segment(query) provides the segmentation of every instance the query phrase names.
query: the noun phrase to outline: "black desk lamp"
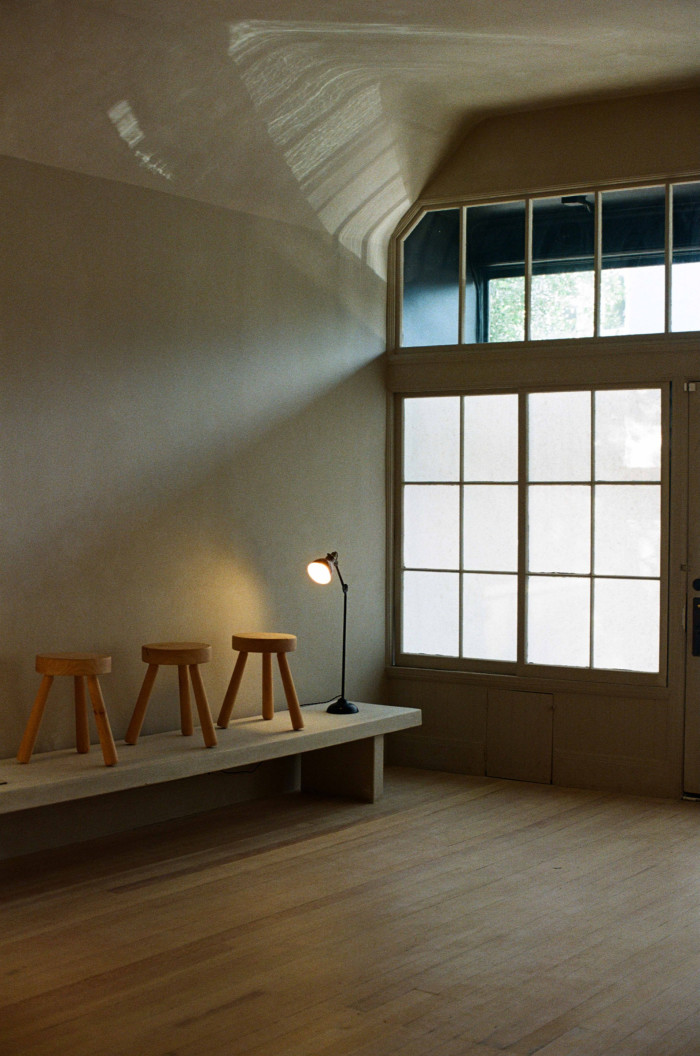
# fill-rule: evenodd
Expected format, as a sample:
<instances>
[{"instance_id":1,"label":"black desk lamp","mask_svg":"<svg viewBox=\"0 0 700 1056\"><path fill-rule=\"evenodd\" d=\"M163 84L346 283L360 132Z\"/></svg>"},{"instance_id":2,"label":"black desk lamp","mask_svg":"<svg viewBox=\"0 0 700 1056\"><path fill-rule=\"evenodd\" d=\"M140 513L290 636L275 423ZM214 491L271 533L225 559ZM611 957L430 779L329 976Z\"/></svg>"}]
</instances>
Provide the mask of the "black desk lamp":
<instances>
[{"instance_id":1,"label":"black desk lamp","mask_svg":"<svg viewBox=\"0 0 700 1056\"><path fill-rule=\"evenodd\" d=\"M307 567L307 571L312 580L317 583L323 585L330 583L333 577L333 568L337 572L343 591L343 617L341 693L339 698L327 708L327 712L334 714L350 714L357 713L359 709L354 703L348 701L345 697L346 636L347 614L347 598L348 586L344 581L339 569L337 552L331 552L324 557L312 561Z\"/></svg>"}]
</instances>

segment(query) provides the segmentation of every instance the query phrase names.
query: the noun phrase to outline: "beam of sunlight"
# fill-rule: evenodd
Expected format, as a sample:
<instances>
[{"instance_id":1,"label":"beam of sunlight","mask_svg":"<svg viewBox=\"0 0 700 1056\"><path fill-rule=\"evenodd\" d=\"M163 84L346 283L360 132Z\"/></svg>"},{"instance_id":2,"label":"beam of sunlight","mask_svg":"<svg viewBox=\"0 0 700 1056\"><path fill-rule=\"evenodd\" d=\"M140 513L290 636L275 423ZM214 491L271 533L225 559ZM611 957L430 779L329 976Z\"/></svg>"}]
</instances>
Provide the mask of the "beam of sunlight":
<instances>
[{"instance_id":1,"label":"beam of sunlight","mask_svg":"<svg viewBox=\"0 0 700 1056\"><path fill-rule=\"evenodd\" d=\"M326 49L313 35L330 33L351 38L353 33L381 32L382 27L358 27L321 24L286 24L248 21L230 24L229 52L253 103L306 198L328 232L383 278L386 274L385 245L389 223L394 224L409 204L395 143L395 134L385 116L378 77L349 57L336 62L328 58Z\"/></svg>"}]
</instances>

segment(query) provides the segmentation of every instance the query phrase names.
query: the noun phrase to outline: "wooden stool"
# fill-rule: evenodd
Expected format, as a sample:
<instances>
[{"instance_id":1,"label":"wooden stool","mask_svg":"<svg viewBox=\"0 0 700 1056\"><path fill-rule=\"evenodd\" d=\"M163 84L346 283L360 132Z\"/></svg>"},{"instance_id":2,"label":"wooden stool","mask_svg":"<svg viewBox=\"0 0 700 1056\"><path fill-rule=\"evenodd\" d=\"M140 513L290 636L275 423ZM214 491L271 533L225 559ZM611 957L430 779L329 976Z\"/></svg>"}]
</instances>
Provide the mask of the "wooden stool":
<instances>
[{"instance_id":1,"label":"wooden stool","mask_svg":"<svg viewBox=\"0 0 700 1056\"><path fill-rule=\"evenodd\" d=\"M86 679L105 765L112 766L118 762L116 750L97 675L111 672L111 655L84 653L61 653L57 654L37 654L35 670L43 676L23 737L17 756L19 763L29 763L49 693L55 676L73 676L75 705L76 745L78 753L88 753L90 746L88 719L85 690Z\"/></svg>"},{"instance_id":2,"label":"wooden stool","mask_svg":"<svg viewBox=\"0 0 700 1056\"><path fill-rule=\"evenodd\" d=\"M192 684L204 741L207 747L216 747L217 739L206 695L198 665L210 661L212 653L211 645L202 643L177 642L147 644L142 647L142 660L149 664L125 738L126 744L136 744L140 733L151 692L160 665L178 666L180 710L182 735L189 736L193 734L193 727L188 678L188 668Z\"/></svg>"},{"instance_id":3,"label":"wooden stool","mask_svg":"<svg viewBox=\"0 0 700 1056\"><path fill-rule=\"evenodd\" d=\"M280 633L259 632L253 633L233 634L232 645L239 653L217 722L218 727L227 728L235 702L249 653L262 653L262 714L264 719L272 720L274 713L273 685L272 676L272 654L276 653L293 730L300 730L305 727L286 654L296 649L296 635Z\"/></svg>"}]
</instances>

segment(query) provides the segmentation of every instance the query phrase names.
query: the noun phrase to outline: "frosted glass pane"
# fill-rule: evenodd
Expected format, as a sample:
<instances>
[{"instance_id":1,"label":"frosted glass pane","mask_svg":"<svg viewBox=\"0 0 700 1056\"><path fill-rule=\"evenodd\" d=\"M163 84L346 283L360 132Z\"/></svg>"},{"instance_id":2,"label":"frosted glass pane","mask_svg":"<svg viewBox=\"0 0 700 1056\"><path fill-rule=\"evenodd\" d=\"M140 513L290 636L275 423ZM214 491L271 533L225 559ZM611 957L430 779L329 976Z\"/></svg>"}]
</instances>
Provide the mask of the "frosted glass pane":
<instances>
[{"instance_id":1,"label":"frosted glass pane","mask_svg":"<svg viewBox=\"0 0 700 1056\"><path fill-rule=\"evenodd\" d=\"M593 666L599 668L654 672L659 670L659 636L660 590L658 581L612 580L595 580L594 593L594 645Z\"/></svg>"},{"instance_id":2,"label":"frosted glass pane","mask_svg":"<svg viewBox=\"0 0 700 1056\"><path fill-rule=\"evenodd\" d=\"M459 577L458 573L405 572L403 579L402 648L403 653L457 656L459 652Z\"/></svg>"},{"instance_id":3,"label":"frosted glass pane","mask_svg":"<svg viewBox=\"0 0 700 1056\"><path fill-rule=\"evenodd\" d=\"M528 453L529 479L535 481L566 481L589 480L591 473L591 392L575 392L534 393L528 397Z\"/></svg>"},{"instance_id":4,"label":"frosted glass pane","mask_svg":"<svg viewBox=\"0 0 700 1056\"><path fill-rule=\"evenodd\" d=\"M586 579L555 579L543 577L531 577L528 581L527 645L526 655L528 663L582 667L589 667L590 611L590 581Z\"/></svg>"},{"instance_id":5,"label":"frosted glass pane","mask_svg":"<svg viewBox=\"0 0 700 1056\"><path fill-rule=\"evenodd\" d=\"M595 480L660 480L661 464L661 391L656 389L598 391L595 395Z\"/></svg>"},{"instance_id":6,"label":"frosted glass pane","mask_svg":"<svg viewBox=\"0 0 700 1056\"><path fill-rule=\"evenodd\" d=\"M457 569L459 565L459 487L442 485L406 485L404 489L404 522L403 526L404 566L416 568Z\"/></svg>"},{"instance_id":7,"label":"frosted glass pane","mask_svg":"<svg viewBox=\"0 0 700 1056\"><path fill-rule=\"evenodd\" d=\"M464 602L463 655L471 658L506 661L515 661L517 657L517 577L513 575L482 575L466 574L464 578Z\"/></svg>"},{"instance_id":8,"label":"frosted glass pane","mask_svg":"<svg viewBox=\"0 0 700 1056\"><path fill-rule=\"evenodd\" d=\"M404 402L404 480L409 481L459 481L460 443L460 397L432 397L428 398L407 398Z\"/></svg>"},{"instance_id":9,"label":"frosted glass pane","mask_svg":"<svg viewBox=\"0 0 700 1056\"><path fill-rule=\"evenodd\" d=\"M528 488L528 571L533 572L560 573L580 573L585 574L590 572L590 487L578 485L571 486L543 485Z\"/></svg>"},{"instance_id":10,"label":"frosted glass pane","mask_svg":"<svg viewBox=\"0 0 700 1056\"><path fill-rule=\"evenodd\" d=\"M659 576L660 572L660 485L600 485L595 487L595 507L594 568L597 575Z\"/></svg>"},{"instance_id":11,"label":"frosted glass pane","mask_svg":"<svg viewBox=\"0 0 700 1056\"><path fill-rule=\"evenodd\" d=\"M518 481L518 396L514 394L498 395L470 396L465 398L464 481Z\"/></svg>"},{"instance_id":12,"label":"frosted glass pane","mask_svg":"<svg viewBox=\"0 0 700 1056\"><path fill-rule=\"evenodd\" d=\"M487 571L516 571L518 554L518 485L474 485L464 487L464 534L463 567L470 570Z\"/></svg>"}]
</instances>

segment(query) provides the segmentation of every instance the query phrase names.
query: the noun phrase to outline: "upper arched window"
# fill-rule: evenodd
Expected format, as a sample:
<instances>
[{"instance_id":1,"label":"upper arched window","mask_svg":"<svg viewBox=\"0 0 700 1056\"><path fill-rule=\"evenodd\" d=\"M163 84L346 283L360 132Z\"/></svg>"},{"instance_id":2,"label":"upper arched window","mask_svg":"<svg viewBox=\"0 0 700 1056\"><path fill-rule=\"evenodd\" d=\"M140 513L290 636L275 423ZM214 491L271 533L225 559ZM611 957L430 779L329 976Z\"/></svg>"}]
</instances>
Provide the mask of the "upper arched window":
<instances>
[{"instance_id":1,"label":"upper arched window","mask_svg":"<svg viewBox=\"0 0 700 1056\"><path fill-rule=\"evenodd\" d=\"M678 183L527 198L503 202L427 209L399 241L399 346L406 348L676 332L700 330L700 182Z\"/></svg>"}]
</instances>

